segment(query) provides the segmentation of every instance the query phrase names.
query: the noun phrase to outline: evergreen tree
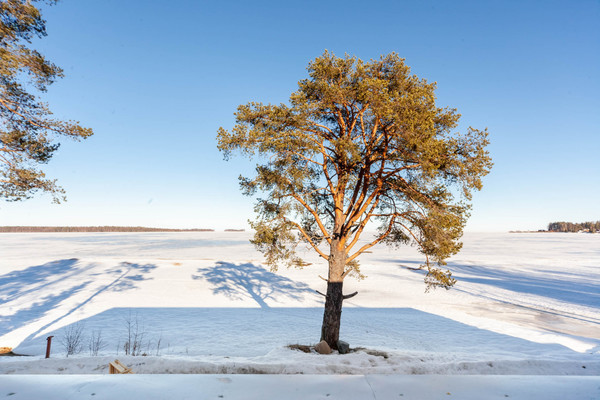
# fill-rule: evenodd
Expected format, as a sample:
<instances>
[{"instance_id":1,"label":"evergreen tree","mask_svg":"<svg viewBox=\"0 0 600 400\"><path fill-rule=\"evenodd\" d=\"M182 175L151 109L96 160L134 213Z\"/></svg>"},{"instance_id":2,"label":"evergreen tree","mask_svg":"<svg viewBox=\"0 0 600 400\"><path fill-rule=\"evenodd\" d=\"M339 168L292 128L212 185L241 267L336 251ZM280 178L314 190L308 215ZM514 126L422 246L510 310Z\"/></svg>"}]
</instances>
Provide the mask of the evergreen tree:
<instances>
[{"instance_id":1,"label":"evergreen tree","mask_svg":"<svg viewBox=\"0 0 600 400\"><path fill-rule=\"evenodd\" d=\"M353 273L360 275L358 256L379 243L391 245L415 243L425 256L423 268L427 269L426 284L450 288L455 282L449 271L441 269L447 257L458 252L461 247L459 240L468 214L471 192L482 188L481 178L489 172L492 164L486 148L488 132L470 128L463 136L455 131L460 116L455 109L440 108L435 105L435 85L410 74L410 69L395 53L367 62L348 56L340 59L327 51L308 65L309 78L300 81L296 92L291 95L289 105L267 105L253 102L237 107L235 126L230 131L220 128L218 132L218 146L227 159L233 151L256 157L260 162L253 177L239 177L243 192L248 195L261 194L255 207L259 218L251 224L256 232L253 242L274 270L280 262L298 266L306 265L294 251L298 243L305 243L328 262L327 290L321 336L333 349L337 348L343 299L348 298L342 292L344 278ZM380 225L377 235L365 243L358 240L373 223Z\"/></svg>"},{"instance_id":2,"label":"evergreen tree","mask_svg":"<svg viewBox=\"0 0 600 400\"><path fill-rule=\"evenodd\" d=\"M0 197L13 202L29 198L38 190L51 193L56 203L64 199L64 190L56 185L55 180L49 180L37 166L48 162L59 146L55 139L58 135L76 139L88 138L92 134L92 130L80 126L78 122L52 119L50 109L34 93L42 93L58 78L63 76L62 69L47 60L37 50L30 48L32 38L46 36L45 23L38 8L34 4L35 0L1 0L0 5ZM58 0L46 0L48 4L53 5Z\"/></svg>"}]
</instances>

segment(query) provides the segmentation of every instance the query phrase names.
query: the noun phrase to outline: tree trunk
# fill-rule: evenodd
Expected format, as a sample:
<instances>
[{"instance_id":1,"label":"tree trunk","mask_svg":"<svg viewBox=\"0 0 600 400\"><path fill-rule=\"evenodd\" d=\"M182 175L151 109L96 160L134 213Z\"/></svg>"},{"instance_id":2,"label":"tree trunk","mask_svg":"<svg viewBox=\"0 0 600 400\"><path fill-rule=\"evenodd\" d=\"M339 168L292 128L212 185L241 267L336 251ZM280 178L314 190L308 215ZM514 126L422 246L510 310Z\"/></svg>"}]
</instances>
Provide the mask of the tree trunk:
<instances>
[{"instance_id":1,"label":"tree trunk","mask_svg":"<svg viewBox=\"0 0 600 400\"><path fill-rule=\"evenodd\" d=\"M321 340L325 340L332 349L337 350L337 344L339 337L343 297L343 275L346 262L346 256L343 242L336 238L331 242L329 261L329 271L326 298L321 335Z\"/></svg>"},{"instance_id":2,"label":"tree trunk","mask_svg":"<svg viewBox=\"0 0 600 400\"><path fill-rule=\"evenodd\" d=\"M337 344L339 337L343 297L342 288L343 290L343 282L328 282L322 329L321 340L325 340L332 349L337 350Z\"/></svg>"}]
</instances>

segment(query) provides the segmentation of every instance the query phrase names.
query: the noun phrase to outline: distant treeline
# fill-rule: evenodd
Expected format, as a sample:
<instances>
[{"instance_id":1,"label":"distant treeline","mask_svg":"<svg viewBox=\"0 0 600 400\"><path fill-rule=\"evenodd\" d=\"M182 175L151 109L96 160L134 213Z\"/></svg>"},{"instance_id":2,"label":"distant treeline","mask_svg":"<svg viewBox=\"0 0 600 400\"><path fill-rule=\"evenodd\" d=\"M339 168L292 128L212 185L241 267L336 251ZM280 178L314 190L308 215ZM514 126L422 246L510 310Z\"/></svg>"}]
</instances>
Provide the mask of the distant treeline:
<instances>
[{"instance_id":1,"label":"distant treeline","mask_svg":"<svg viewBox=\"0 0 600 400\"><path fill-rule=\"evenodd\" d=\"M159 228L137 227L100 226L70 227L59 227L37 226L5 226L0 228L0 233L25 233L34 232L32 233L41 232L211 232L215 229L169 229Z\"/></svg>"},{"instance_id":2,"label":"distant treeline","mask_svg":"<svg viewBox=\"0 0 600 400\"><path fill-rule=\"evenodd\" d=\"M595 222L572 223L570 222L555 222L549 223L548 227L548 231L553 232L577 232L581 231L594 232L600 232L600 220Z\"/></svg>"}]
</instances>

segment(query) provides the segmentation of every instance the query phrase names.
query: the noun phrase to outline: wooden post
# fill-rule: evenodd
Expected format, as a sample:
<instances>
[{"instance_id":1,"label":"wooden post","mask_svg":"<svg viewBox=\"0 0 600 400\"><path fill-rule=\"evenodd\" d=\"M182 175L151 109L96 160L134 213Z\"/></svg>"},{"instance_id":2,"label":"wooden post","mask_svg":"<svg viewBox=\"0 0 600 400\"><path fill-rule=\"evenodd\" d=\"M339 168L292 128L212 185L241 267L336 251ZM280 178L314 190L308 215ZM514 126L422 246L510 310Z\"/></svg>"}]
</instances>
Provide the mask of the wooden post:
<instances>
[{"instance_id":1,"label":"wooden post","mask_svg":"<svg viewBox=\"0 0 600 400\"><path fill-rule=\"evenodd\" d=\"M51 343L53 336L50 336L46 338L47 342L46 355L45 357L46 359L50 357L51 345Z\"/></svg>"}]
</instances>

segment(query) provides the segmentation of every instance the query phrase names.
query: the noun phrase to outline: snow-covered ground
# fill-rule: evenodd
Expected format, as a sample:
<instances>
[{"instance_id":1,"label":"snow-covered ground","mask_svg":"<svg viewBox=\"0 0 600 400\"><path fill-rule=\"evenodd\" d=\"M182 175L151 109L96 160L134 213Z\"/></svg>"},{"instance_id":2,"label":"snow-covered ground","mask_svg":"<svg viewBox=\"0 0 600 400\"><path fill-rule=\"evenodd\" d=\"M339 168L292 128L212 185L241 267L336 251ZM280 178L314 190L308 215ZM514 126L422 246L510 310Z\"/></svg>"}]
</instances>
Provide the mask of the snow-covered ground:
<instances>
[{"instance_id":1,"label":"snow-covered ground","mask_svg":"<svg viewBox=\"0 0 600 400\"><path fill-rule=\"evenodd\" d=\"M27 357L0 357L0 374L107 374L107 363L117 358L138 373L210 373L333 374L600 375L600 234L466 234L463 250L448 263L458 281L454 289L425 292L422 272L414 270L423 260L414 248L376 248L360 260L366 280L346 279L345 292L360 292L344 304L341 337L358 350L350 354L322 356L288 349L286 344L315 344L319 339L323 300L314 290L325 291L326 265L308 252L308 260L313 263L302 270L284 269L274 274L264 266L262 256L248 243L250 233L141 233L1 234L0 239L0 346L13 347L15 353L31 355ZM124 356L128 324L140 333L143 356ZM82 331L82 352L67 357L63 344L67 332ZM90 356L90 337L101 335L99 356ZM47 336L53 336L52 357L44 360Z\"/></svg>"},{"instance_id":2,"label":"snow-covered ground","mask_svg":"<svg viewBox=\"0 0 600 400\"><path fill-rule=\"evenodd\" d=\"M355 399L380 400L398 399L407 400L453 400L597 400L600 396L600 378L587 376L506 376L396 375L185 375L0 375L0 395L12 400L78 400L83 399L106 400L124 399L163 400L167 399L186 400L198 399L251 400L279 399L286 400L351 400Z\"/></svg>"}]
</instances>

